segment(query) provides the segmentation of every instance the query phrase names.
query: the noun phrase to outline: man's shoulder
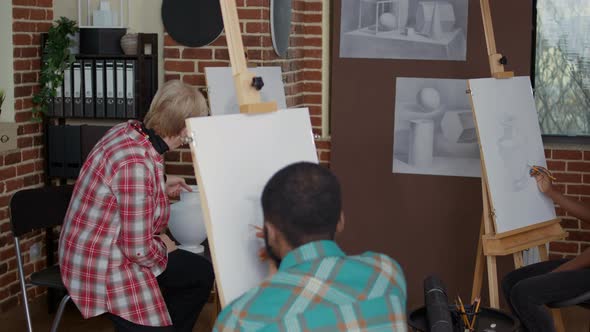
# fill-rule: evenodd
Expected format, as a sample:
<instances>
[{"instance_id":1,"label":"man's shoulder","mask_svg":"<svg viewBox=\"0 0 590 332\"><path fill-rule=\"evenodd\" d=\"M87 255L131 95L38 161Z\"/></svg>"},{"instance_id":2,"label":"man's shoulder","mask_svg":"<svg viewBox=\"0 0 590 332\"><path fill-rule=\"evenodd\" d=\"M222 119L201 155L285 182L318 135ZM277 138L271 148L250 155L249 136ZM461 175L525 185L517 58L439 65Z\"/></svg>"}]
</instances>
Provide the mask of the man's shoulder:
<instances>
[{"instance_id":1,"label":"man's shoulder","mask_svg":"<svg viewBox=\"0 0 590 332\"><path fill-rule=\"evenodd\" d=\"M403 274L403 272L400 264L396 261L387 255L370 251L369 251L359 255L351 256L347 256L346 259L357 261L365 264L375 269L380 270L388 274Z\"/></svg>"},{"instance_id":2,"label":"man's shoulder","mask_svg":"<svg viewBox=\"0 0 590 332\"><path fill-rule=\"evenodd\" d=\"M276 317L275 313L270 312L274 309L277 310L285 303L284 298L277 293L283 293L287 298L291 291L284 289L275 289L269 290L272 286L272 278L268 278L258 286L251 289L233 301L224 308L218 317L214 331L234 331L239 326L250 325L251 330L256 330L266 325L267 323L264 318L267 317L269 321ZM256 316L258 321L250 321L250 315L254 313L260 313ZM260 325L256 329L254 325Z\"/></svg>"}]
</instances>

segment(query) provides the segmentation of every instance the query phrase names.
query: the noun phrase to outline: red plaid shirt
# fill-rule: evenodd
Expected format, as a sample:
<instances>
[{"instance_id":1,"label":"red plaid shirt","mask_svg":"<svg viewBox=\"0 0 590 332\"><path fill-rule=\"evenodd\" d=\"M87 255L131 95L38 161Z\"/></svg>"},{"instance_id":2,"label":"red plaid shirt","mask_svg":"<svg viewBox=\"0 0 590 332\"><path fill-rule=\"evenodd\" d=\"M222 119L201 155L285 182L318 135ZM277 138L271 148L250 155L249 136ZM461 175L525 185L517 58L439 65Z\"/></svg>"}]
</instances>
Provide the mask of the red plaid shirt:
<instances>
[{"instance_id":1,"label":"red plaid shirt","mask_svg":"<svg viewBox=\"0 0 590 332\"><path fill-rule=\"evenodd\" d=\"M61 233L59 244L59 260L63 281L69 293L85 318L96 316L106 312L112 313L134 323L149 326L171 326L171 320L157 282L156 278L167 266L167 253L165 245L157 235L166 227L169 217L169 203L165 190L163 157L156 152L147 138L133 128L132 121L115 126L99 141L88 157L78 178Z\"/></svg>"}]
</instances>

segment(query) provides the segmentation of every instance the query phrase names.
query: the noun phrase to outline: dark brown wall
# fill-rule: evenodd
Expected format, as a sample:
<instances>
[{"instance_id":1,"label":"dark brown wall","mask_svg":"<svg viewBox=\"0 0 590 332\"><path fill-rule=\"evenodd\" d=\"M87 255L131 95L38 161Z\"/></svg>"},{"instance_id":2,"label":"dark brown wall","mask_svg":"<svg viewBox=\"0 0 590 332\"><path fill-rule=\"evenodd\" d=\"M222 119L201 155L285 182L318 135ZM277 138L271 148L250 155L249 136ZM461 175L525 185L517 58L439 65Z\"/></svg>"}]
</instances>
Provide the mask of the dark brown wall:
<instances>
[{"instance_id":1,"label":"dark brown wall","mask_svg":"<svg viewBox=\"0 0 590 332\"><path fill-rule=\"evenodd\" d=\"M490 77L479 1L469 0L467 61L425 61L374 59L339 59L340 0L335 0L334 5L331 81L332 168L342 182L347 226L338 240L350 254L370 250L386 253L395 259L403 266L408 283L409 299L407 307L411 308L423 303L422 280L429 274L438 274L446 284L450 295L460 294L467 299L471 291L476 248L482 210L480 179L456 177L392 174L393 134L395 90L395 77L456 78ZM532 0L490 0L498 52L507 56L509 63L506 69L515 71L516 75L529 75L531 59ZM503 265L507 268L512 259L504 259Z\"/></svg>"}]
</instances>

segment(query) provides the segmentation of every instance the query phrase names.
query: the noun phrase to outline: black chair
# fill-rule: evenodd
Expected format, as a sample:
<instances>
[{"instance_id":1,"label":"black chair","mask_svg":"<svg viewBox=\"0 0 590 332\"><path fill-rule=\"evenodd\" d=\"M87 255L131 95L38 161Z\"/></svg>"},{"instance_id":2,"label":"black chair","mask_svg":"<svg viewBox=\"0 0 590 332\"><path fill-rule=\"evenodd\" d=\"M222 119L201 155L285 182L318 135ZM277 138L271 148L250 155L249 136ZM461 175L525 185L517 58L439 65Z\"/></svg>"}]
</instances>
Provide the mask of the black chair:
<instances>
[{"instance_id":1,"label":"black chair","mask_svg":"<svg viewBox=\"0 0 590 332\"><path fill-rule=\"evenodd\" d=\"M30 232L36 230L61 225L64 219L73 190L73 185L46 187L22 190L15 193L11 199L10 204L11 225L14 238L17 257L17 264L23 302L26 316L28 331L32 331L31 320L26 290L28 286L40 286L58 290L65 293L60 303L51 328L52 332L56 331L66 305L70 298L62 282L59 266L55 265L38 272L34 272L31 276L29 283L25 282L24 268L19 239Z\"/></svg>"}]
</instances>

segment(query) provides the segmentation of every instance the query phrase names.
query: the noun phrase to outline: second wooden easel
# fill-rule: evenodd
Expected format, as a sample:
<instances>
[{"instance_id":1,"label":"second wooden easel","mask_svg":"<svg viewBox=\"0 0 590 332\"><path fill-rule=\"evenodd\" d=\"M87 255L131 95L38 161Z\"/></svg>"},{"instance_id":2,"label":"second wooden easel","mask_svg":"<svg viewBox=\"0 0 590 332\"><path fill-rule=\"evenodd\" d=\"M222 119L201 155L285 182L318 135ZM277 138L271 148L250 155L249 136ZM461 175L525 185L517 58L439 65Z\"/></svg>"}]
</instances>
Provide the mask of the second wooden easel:
<instances>
[{"instance_id":1,"label":"second wooden easel","mask_svg":"<svg viewBox=\"0 0 590 332\"><path fill-rule=\"evenodd\" d=\"M247 114L269 112L278 110L276 101L262 103L259 91L264 85L261 77L257 77L252 73L248 71L239 22L238 13L235 0L220 0L222 15L230 60L239 107L241 113L249 113Z\"/></svg>"},{"instance_id":2,"label":"second wooden easel","mask_svg":"<svg viewBox=\"0 0 590 332\"><path fill-rule=\"evenodd\" d=\"M544 261L548 259L547 246L549 242L565 238L567 234L559 224L559 219L552 220L512 231L499 234L495 234L495 217L494 210L490 195L484 159L480 143L480 150L482 173L483 214L481 224L474 275L474 281L472 291L472 302L481 292L484 275L484 261L486 261L489 292L490 307L499 308L499 293L496 257L500 256L513 255L515 268L521 268L524 264L522 250L538 247L540 259ZM515 73L503 70L506 59L503 55L497 52L493 30L489 0L480 0L481 9L491 74L495 79L505 79L513 77ZM559 310L553 310L553 314L557 331L565 331Z\"/></svg>"}]
</instances>

